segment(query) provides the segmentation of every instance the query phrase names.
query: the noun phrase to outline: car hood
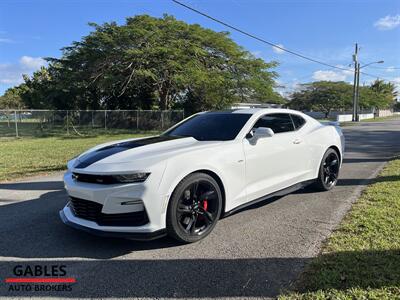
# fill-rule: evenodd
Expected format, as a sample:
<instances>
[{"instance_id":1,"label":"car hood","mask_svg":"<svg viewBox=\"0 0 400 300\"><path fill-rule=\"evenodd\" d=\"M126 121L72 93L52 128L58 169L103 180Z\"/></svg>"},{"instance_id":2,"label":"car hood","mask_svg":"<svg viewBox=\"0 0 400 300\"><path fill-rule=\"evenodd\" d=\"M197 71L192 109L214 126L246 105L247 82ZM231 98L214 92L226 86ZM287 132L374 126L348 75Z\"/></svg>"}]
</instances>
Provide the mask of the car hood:
<instances>
[{"instance_id":1,"label":"car hood","mask_svg":"<svg viewBox=\"0 0 400 300\"><path fill-rule=\"evenodd\" d=\"M125 140L104 144L93 148L78 156L75 160L71 161L71 167L76 171L83 170L98 169L99 165L142 162L151 160L154 163L167 159L172 156L184 152L197 150L203 147L209 148L212 145L220 144L220 141L199 141L191 137L154 136L154 137Z\"/></svg>"}]
</instances>

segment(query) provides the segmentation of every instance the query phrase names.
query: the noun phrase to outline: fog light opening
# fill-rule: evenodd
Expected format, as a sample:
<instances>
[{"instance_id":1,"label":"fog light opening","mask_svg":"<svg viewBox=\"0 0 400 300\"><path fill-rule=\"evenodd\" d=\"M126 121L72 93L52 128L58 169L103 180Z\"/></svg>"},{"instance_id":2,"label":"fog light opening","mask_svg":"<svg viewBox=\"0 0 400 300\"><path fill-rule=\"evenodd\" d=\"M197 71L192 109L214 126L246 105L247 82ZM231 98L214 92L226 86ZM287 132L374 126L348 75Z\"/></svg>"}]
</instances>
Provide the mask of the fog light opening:
<instances>
[{"instance_id":1,"label":"fog light opening","mask_svg":"<svg viewBox=\"0 0 400 300\"><path fill-rule=\"evenodd\" d=\"M121 205L132 205L143 204L143 201L140 199L135 199L133 200L121 202Z\"/></svg>"}]
</instances>

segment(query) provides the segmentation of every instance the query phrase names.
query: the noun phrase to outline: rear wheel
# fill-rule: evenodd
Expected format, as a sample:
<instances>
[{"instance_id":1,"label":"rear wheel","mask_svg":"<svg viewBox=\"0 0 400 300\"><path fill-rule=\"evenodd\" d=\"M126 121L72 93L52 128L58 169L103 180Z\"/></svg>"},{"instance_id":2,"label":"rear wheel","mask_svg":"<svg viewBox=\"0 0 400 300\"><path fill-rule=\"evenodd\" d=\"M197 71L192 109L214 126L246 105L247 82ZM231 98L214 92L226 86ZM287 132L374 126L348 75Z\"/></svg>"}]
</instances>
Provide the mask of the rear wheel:
<instances>
[{"instance_id":1,"label":"rear wheel","mask_svg":"<svg viewBox=\"0 0 400 300\"><path fill-rule=\"evenodd\" d=\"M198 241L207 236L214 228L221 213L222 207L222 196L220 188L217 182L210 176L204 173L195 173L188 176L179 183L171 197L167 212L167 231L170 236L181 242L190 243Z\"/></svg>"},{"instance_id":2,"label":"rear wheel","mask_svg":"<svg viewBox=\"0 0 400 300\"><path fill-rule=\"evenodd\" d=\"M315 188L320 191L327 191L332 189L336 185L338 178L340 166L340 162L338 154L335 150L330 148L325 153L321 162L319 171L319 175L314 185Z\"/></svg>"}]
</instances>

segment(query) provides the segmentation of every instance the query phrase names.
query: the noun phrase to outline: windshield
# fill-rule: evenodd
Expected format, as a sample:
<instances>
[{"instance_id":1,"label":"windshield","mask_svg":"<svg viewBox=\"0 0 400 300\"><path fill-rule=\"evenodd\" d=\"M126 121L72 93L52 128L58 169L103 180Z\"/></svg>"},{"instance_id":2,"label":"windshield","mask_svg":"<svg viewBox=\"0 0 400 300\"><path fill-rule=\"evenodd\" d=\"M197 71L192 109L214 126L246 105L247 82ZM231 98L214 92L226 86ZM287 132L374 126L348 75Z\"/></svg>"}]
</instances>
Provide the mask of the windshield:
<instances>
[{"instance_id":1,"label":"windshield","mask_svg":"<svg viewBox=\"0 0 400 300\"><path fill-rule=\"evenodd\" d=\"M164 135L171 136L185 136L194 138L201 141L220 141L233 140L238 134L242 128L251 116L251 114L233 113L224 113L213 112L196 115L176 127L171 129L164 133Z\"/></svg>"}]
</instances>

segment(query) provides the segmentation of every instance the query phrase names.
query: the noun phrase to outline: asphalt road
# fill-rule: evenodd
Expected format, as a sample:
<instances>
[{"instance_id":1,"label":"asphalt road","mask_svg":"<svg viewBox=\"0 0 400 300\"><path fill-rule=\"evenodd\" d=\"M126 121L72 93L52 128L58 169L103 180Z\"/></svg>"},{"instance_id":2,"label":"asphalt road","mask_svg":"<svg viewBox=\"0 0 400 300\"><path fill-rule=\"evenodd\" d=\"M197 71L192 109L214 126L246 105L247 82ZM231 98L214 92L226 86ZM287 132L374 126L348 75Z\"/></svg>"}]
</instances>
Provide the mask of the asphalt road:
<instances>
[{"instance_id":1,"label":"asphalt road","mask_svg":"<svg viewBox=\"0 0 400 300\"><path fill-rule=\"evenodd\" d=\"M338 186L332 192L314 193L307 189L254 206L221 220L211 235L201 242L189 245L179 245L167 238L150 242L98 238L66 227L59 219L58 212L67 201L60 175L30 179L26 181L0 185L0 297L44 296L74 298L88 297L93 298L119 297L144 298L260 298L275 297L292 283L312 257L318 253L321 243L338 223L366 184L370 182L387 160L400 152L400 120L381 123L366 123L344 129L347 143L347 148ZM72 291L10 291L10 284L4 283L4 278L13 276L13 268L17 265L66 265L68 277L76 277L77 281L72 287Z\"/></svg>"}]
</instances>

